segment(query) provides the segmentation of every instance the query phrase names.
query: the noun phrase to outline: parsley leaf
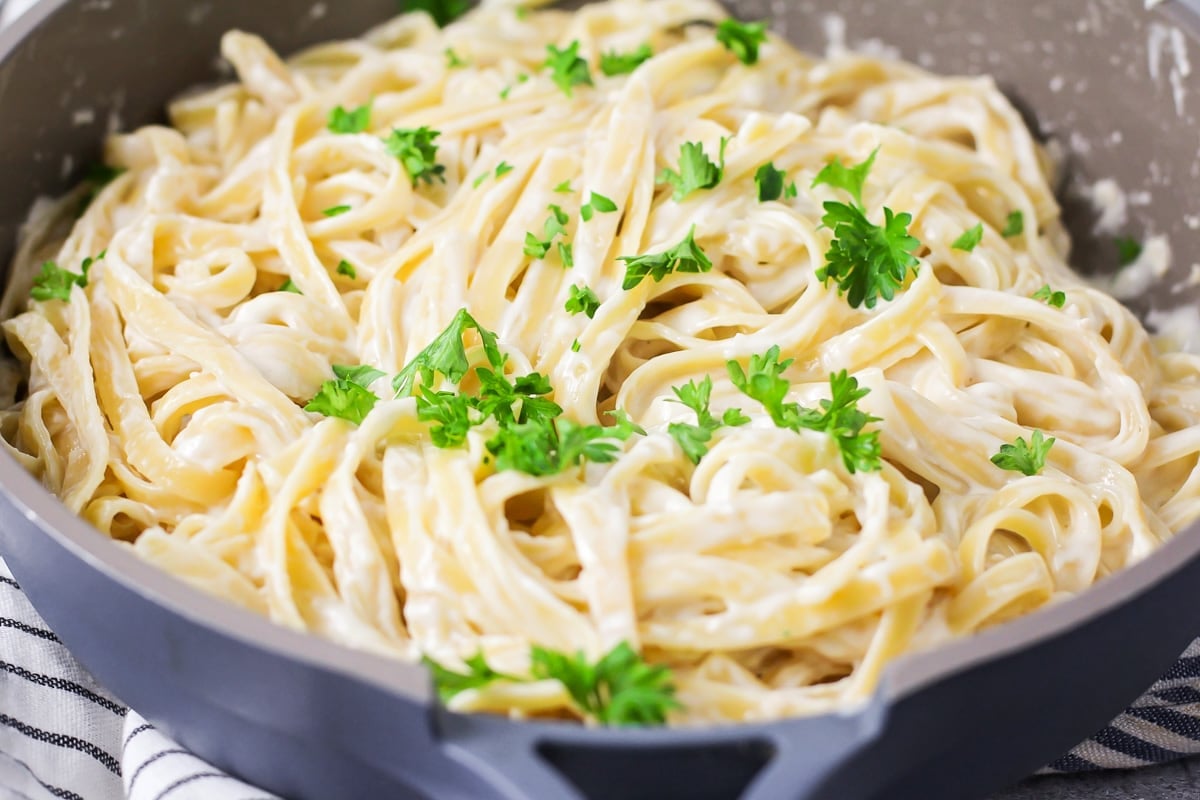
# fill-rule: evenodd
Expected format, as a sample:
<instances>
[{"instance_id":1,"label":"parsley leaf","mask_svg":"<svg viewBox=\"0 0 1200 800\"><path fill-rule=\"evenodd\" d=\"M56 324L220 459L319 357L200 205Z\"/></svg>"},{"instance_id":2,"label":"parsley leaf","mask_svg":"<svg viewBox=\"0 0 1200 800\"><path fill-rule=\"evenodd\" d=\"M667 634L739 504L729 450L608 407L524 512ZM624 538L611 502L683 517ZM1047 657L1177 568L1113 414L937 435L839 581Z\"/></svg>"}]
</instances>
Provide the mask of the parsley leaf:
<instances>
[{"instance_id":1,"label":"parsley leaf","mask_svg":"<svg viewBox=\"0 0 1200 800\"><path fill-rule=\"evenodd\" d=\"M536 476L554 475L588 461L595 463L610 463L616 460L620 449L614 440L623 441L637 431L621 426L581 425L560 416L551 420L543 419L506 425L487 443L487 448L495 457L497 470L512 469Z\"/></svg>"},{"instance_id":2,"label":"parsley leaf","mask_svg":"<svg viewBox=\"0 0 1200 800\"><path fill-rule=\"evenodd\" d=\"M344 275L354 281L357 277L357 273L355 268L351 263L342 258L336 268L337 274Z\"/></svg>"},{"instance_id":3,"label":"parsley leaf","mask_svg":"<svg viewBox=\"0 0 1200 800\"><path fill-rule=\"evenodd\" d=\"M565 310L572 314L584 313L589 318L593 318L600 305L598 297L590 287L573 285L569 289L569 297L565 304Z\"/></svg>"},{"instance_id":4,"label":"parsley leaf","mask_svg":"<svg viewBox=\"0 0 1200 800\"><path fill-rule=\"evenodd\" d=\"M869 393L869 389L860 389L856 378L849 376L844 370L830 375L831 399L821 400L818 409L803 409L795 402L785 404L784 400L790 388L790 382L781 375L793 363L791 359L779 361L780 347L774 346L764 354L752 356L745 371L737 361L727 361L727 369L734 386L747 396L761 403L777 427L798 431L802 428L824 432L833 437L840 451L844 465L850 473L881 470L881 450L877 431L861 432L865 425L880 420L857 409L857 402Z\"/></svg>"},{"instance_id":5,"label":"parsley leaf","mask_svg":"<svg viewBox=\"0 0 1200 800\"><path fill-rule=\"evenodd\" d=\"M402 162L410 177L415 188L419 179L431 184L435 178L444 182L444 165L435 163L438 146L435 142L440 133L425 126L415 129L394 129L385 142L387 151Z\"/></svg>"},{"instance_id":6,"label":"parsley leaf","mask_svg":"<svg viewBox=\"0 0 1200 800\"><path fill-rule=\"evenodd\" d=\"M636 256L623 256L617 259L626 263L626 272L622 287L625 290L633 289L648 276L659 282L669 274L676 272L691 273L704 273L712 270L712 263L703 251L694 241L695 226L693 225L685 239L673 247L661 253Z\"/></svg>"},{"instance_id":7,"label":"parsley leaf","mask_svg":"<svg viewBox=\"0 0 1200 800\"><path fill-rule=\"evenodd\" d=\"M1056 439L1052 437L1045 438L1040 430L1034 430L1029 443L1019 436L1013 443L1001 445L999 451L990 458L991 462L1002 469L1020 472L1027 476L1037 475L1044 467L1046 458Z\"/></svg>"},{"instance_id":8,"label":"parsley leaf","mask_svg":"<svg viewBox=\"0 0 1200 800\"><path fill-rule=\"evenodd\" d=\"M327 126L330 131L340 134L349 134L365 132L369 126L372 108L370 102L352 110L348 110L339 104L329 114Z\"/></svg>"},{"instance_id":9,"label":"parsley leaf","mask_svg":"<svg viewBox=\"0 0 1200 800\"><path fill-rule=\"evenodd\" d=\"M723 137L720 144L719 163L712 162L705 153L702 142L686 142L681 147L678 172L665 167L656 180L658 184L671 184L674 188L673 197L676 202L680 202L696 190L713 188L719 184L723 176L725 164L725 150L729 138Z\"/></svg>"},{"instance_id":10,"label":"parsley leaf","mask_svg":"<svg viewBox=\"0 0 1200 800\"><path fill-rule=\"evenodd\" d=\"M596 212L603 213L610 213L618 211L618 206L609 198L593 191L591 192L589 201L581 207L581 216L585 222L590 221Z\"/></svg>"},{"instance_id":11,"label":"parsley leaf","mask_svg":"<svg viewBox=\"0 0 1200 800\"><path fill-rule=\"evenodd\" d=\"M575 339L571 346L571 351L575 353L579 352L581 348L581 344L578 339Z\"/></svg>"},{"instance_id":12,"label":"parsley leaf","mask_svg":"<svg viewBox=\"0 0 1200 800\"><path fill-rule=\"evenodd\" d=\"M862 191L869 173L875 161L879 148L877 147L866 160L855 166L851 167L842 163L839 157L835 156L833 161L827 164L815 177L812 183L811 189L823 184L841 189L849 193L859 208L863 208Z\"/></svg>"},{"instance_id":13,"label":"parsley leaf","mask_svg":"<svg viewBox=\"0 0 1200 800\"><path fill-rule=\"evenodd\" d=\"M573 253L573 246L571 243L559 241L557 247L561 261L564 268L570 268L574 266Z\"/></svg>"},{"instance_id":14,"label":"parsley leaf","mask_svg":"<svg viewBox=\"0 0 1200 800\"><path fill-rule=\"evenodd\" d=\"M1005 238L1009 238L1021 235L1024 231L1023 211L1017 210L1009 213L1006 219L1006 223L1002 233Z\"/></svg>"},{"instance_id":15,"label":"parsley leaf","mask_svg":"<svg viewBox=\"0 0 1200 800\"><path fill-rule=\"evenodd\" d=\"M431 672L439 696L443 702L448 701L463 691L481 688L499 680L516 682L520 679L497 672L490 667L481 651L463 661L468 671L464 673L455 672L443 666L426 656L422 658L422 662Z\"/></svg>"},{"instance_id":16,"label":"parsley leaf","mask_svg":"<svg viewBox=\"0 0 1200 800\"><path fill-rule=\"evenodd\" d=\"M600 58L600 68L604 75L609 77L632 73L635 69L654 55L652 47L647 42L631 52L623 54L613 51L603 53Z\"/></svg>"},{"instance_id":17,"label":"parsley leaf","mask_svg":"<svg viewBox=\"0 0 1200 800\"><path fill-rule=\"evenodd\" d=\"M276 291L298 294L302 295L303 293L296 283L289 277L285 281Z\"/></svg>"},{"instance_id":18,"label":"parsley leaf","mask_svg":"<svg viewBox=\"0 0 1200 800\"><path fill-rule=\"evenodd\" d=\"M1136 240L1131 237L1118 237L1115 241L1118 253L1119 265L1123 267L1131 264L1139 258L1142 252L1142 245Z\"/></svg>"},{"instance_id":19,"label":"parsley leaf","mask_svg":"<svg viewBox=\"0 0 1200 800\"><path fill-rule=\"evenodd\" d=\"M728 409L720 420L714 417L709 408L711 394L713 386L711 376L705 376L699 384L692 380L681 387L671 387L677 399L672 402L679 402L695 412L697 419L697 425L674 422L668 426L668 432L679 444L692 463L697 464L708 451L708 445L714 434L722 425L735 426L746 424L750 420L738 409Z\"/></svg>"},{"instance_id":20,"label":"parsley leaf","mask_svg":"<svg viewBox=\"0 0 1200 800\"><path fill-rule=\"evenodd\" d=\"M496 335L483 327L463 308L458 311L446 329L404 367L393 379L393 387L398 398L412 395L416 378L420 377L422 386L432 386L436 372L440 373L453 383L457 384L463 379L470 367L462 337L472 328L480 337L486 358L494 369L502 369L505 359L499 349Z\"/></svg>"},{"instance_id":21,"label":"parsley leaf","mask_svg":"<svg viewBox=\"0 0 1200 800\"><path fill-rule=\"evenodd\" d=\"M716 38L722 44L744 64L753 65L759 60L759 46L767 40L765 22L749 23L743 23L735 19L727 18L719 23L716 30Z\"/></svg>"},{"instance_id":22,"label":"parsley leaf","mask_svg":"<svg viewBox=\"0 0 1200 800\"><path fill-rule=\"evenodd\" d=\"M42 262L40 273L34 278L30 296L35 300L44 301L52 299L67 301L71 299L71 288L77 285L82 288L87 286L87 271L91 265L91 260L85 260L81 273L77 273L61 268L53 261Z\"/></svg>"},{"instance_id":23,"label":"parsley leaf","mask_svg":"<svg viewBox=\"0 0 1200 800\"><path fill-rule=\"evenodd\" d=\"M660 725L665 723L668 712L679 707L670 670L664 666L650 665L626 642L622 642L592 665L582 652L570 655L536 646L531 650L531 671L534 678L559 681L566 690L579 710L604 725Z\"/></svg>"},{"instance_id":24,"label":"parsley leaf","mask_svg":"<svg viewBox=\"0 0 1200 800\"><path fill-rule=\"evenodd\" d=\"M571 184L571 180L569 179L564 181L554 188L554 193L569 194L573 194L575 191Z\"/></svg>"},{"instance_id":25,"label":"parsley leaf","mask_svg":"<svg viewBox=\"0 0 1200 800\"><path fill-rule=\"evenodd\" d=\"M450 448L459 446L465 442L469 429L483 420L472 416L473 405L469 396L450 391L432 391L426 386L422 385L416 398L417 417L419 421L436 423L429 428L433 444L440 448Z\"/></svg>"},{"instance_id":26,"label":"parsley leaf","mask_svg":"<svg viewBox=\"0 0 1200 800\"><path fill-rule=\"evenodd\" d=\"M826 255L826 264L816 271L816 277L827 285L830 280L837 282L839 294L845 293L850 306L856 308L863 304L872 309L880 297L890 301L905 280L911 267L914 273L919 261L913 254L922 244L907 232L913 217L907 213L895 214L885 206L885 224L881 227L870 222L859 208L835 201L824 203L826 213L822 219L823 224L834 231L834 238Z\"/></svg>"},{"instance_id":27,"label":"parsley leaf","mask_svg":"<svg viewBox=\"0 0 1200 800\"><path fill-rule=\"evenodd\" d=\"M439 27L444 27L467 12L471 5L470 0L405 0L404 10L410 12L425 11Z\"/></svg>"},{"instance_id":28,"label":"parsley leaf","mask_svg":"<svg viewBox=\"0 0 1200 800\"><path fill-rule=\"evenodd\" d=\"M468 62L462 59L453 48L447 47L444 52L447 62L447 68L450 69L460 68L468 66Z\"/></svg>"},{"instance_id":29,"label":"parsley leaf","mask_svg":"<svg viewBox=\"0 0 1200 800\"><path fill-rule=\"evenodd\" d=\"M350 381L368 389L372 383L386 374L382 371L369 365L361 365L353 366L336 364L331 367L337 379Z\"/></svg>"},{"instance_id":30,"label":"parsley leaf","mask_svg":"<svg viewBox=\"0 0 1200 800\"><path fill-rule=\"evenodd\" d=\"M324 209L321 213L326 217L335 217L346 213L352 210L351 206L347 205L340 205Z\"/></svg>"},{"instance_id":31,"label":"parsley leaf","mask_svg":"<svg viewBox=\"0 0 1200 800\"><path fill-rule=\"evenodd\" d=\"M984 231L982 223L978 223L960 235L951 245L952 249L963 250L961 251L972 252L977 245L981 242Z\"/></svg>"},{"instance_id":32,"label":"parsley leaf","mask_svg":"<svg viewBox=\"0 0 1200 800\"><path fill-rule=\"evenodd\" d=\"M560 49L554 45L547 45L548 56L542 68L550 70L552 79L568 98L573 96L573 87L577 85L594 85L587 62L579 56L580 42L576 39L565 49Z\"/></svg>"},{"instance_id":33,"label":"parsley leaf","mask_svg":"<svg viewBox=\"0 0 1200 800\"><path fill-rule=\"evenodd\" d=\"M797 196L797 188L795 182L786 183L786 172L776 168L772 161L759 167L755 175L755 181L758 193L759 202L777 201L782 197L793 198Z\"/></svg>"},{"instance_id":34,"label":"parsley leaf","mask_svg":"<svg viewBox=\"0 0 1200 800\"><path fill-rule=\"evenodd\" d=\"M1049 305L1058 308L1063 308L1066 300L1065 292L1061 291L1054 291L1049 284L1045 284L1030 296L1034 299L1044 301Z\"/></svg>"},{"instance_id":35,"label":"parsley leaf","mask_svg":"<svg viewBox=\"0 0 1200 800\"><path fill-rule=\"evenodd\" d=\"M495 177L498 179L502 177L509 172L513 171L514 167L505 161L501 161L495 169Z\"/></svg>"},{"instance_id":36,"label":"parsley leaf","mask_svg":"<svg viewBox=\"0 0 1200 800\"><path fill-rule=\"evenodd\" d=\"M361 424L379 399L367 386L384 373L368 365L352 366L334 365L333 370L336 378L323 383L318 393L305 405L304 410L347 420L357 425Z\"/></svg>"},{"instance_id":37,"label":"parsley leaf","mask_svg":"<svg viewBox=\"0 0 1200 800\"><path fill-rule=\"evenodd\" d=\"M551 214L543 225L544 238L540 239L531 232L526 233L524 249L525 254L533 258L544 259L558 236L567 234L566 226L569 221L569 216L558 204L552 204L547 207ZM570 266L573 260L569 246L565 247L560 243L560 253L563 257L564 265Z\"/></svg>"}]
</instances>

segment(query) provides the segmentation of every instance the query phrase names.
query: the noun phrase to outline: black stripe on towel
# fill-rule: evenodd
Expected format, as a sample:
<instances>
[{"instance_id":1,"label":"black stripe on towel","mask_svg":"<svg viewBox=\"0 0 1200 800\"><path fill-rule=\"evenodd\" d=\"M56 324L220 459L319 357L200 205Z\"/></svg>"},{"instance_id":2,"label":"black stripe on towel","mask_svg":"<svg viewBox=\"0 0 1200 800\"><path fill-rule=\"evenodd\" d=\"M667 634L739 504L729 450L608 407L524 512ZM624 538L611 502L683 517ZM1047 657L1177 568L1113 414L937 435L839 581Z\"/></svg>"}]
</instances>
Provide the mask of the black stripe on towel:
<instances>
[{"instance_id":1,"label":"black stripe on towel","mask_svg":"<svg viewBox=\"0 0 1200 800\"><path fill-rule=\"evenodd\" d=\"M179 779L167 786L156 796L155 800L162 800L169 794L177 789L189 784L208 779L222 779L237 782L234 778L223 773L217 772L199 772Z\"/></svg>"},{"instance_id":2,"label":"black stripe on towel","mask_svg":"<svg viewBox=\"0 0 1200 800\"><path fill-rule=\"evenodd\" d=\"M128 711L124 707L96 693L77 683L55 676L49 676L32 672L21 667L0 660L0 669L35 684L45 687L68 692L89 700L119 716L123 716Z\"/></svg>"},{"instance_id":3,"label":"black stripe on towel","mask_svg":"<svg viewBox=\"0 0 1200 800\"><path fill-rule=\"evenodd\" d=\"M50 642L58 643L59 641L55 634L47 629L34 627L18 620L4 617L0 617L0 628L11 628L35 637L43 639Z\"/></svg>"},{"instance_id":4,"label":"black stripe on towel","mask_svg":"<svg viewBox=\"0 0 1200 800\"><path fill-rule=\"evenodd\" d=\"M1110 749L1128 756L1150 763L1157 763L1183 758L1186 754L1158 746L1113 727L1109 726L1093 736L1092 740Z\"/></svg>"},{"instance_id":5,"label":"black stripe on towel","mask_svg":"<svg viewBox=\"0 0 1200 800\"><path fill-rule=\"evenodd\" d=\"M1101 768L1091 761L1073 753L1068 754L1056 760L1047 767L1056 772L1071 773L1097 771Z\"/></svg>"},{"instance_id":6,"label":"black stripe on towel","mask_svg":"<svg viewBox=\"0 0 1200 800\"><path fill-rule=\"evenodd\" d=\"M8 585L15 589L20 590L19 584L13 579L6 576L0 575L0 584Z\"/></svg>"},{"instance_id":7,"label":"black stripe on towel","mask_svg":"<svg viewBox=\"0 0 1200 800\"><path fill-rule=\"evenodd\" d=\"M187 751L178 748L159 751L141 763L130 777L126 789L126 794L133 794L133 788L140 776L147 767L167 757L174 755L179 755L188 756L198 760L199 759Z\"/></svg>"},{"instance_id":8,"label":"black stripe on towel","mask_svg":"<svg viewBox=\"0 0 1200 800\"><path fill-rule=\"evenodd\" d=\"M1160 680L1165 681L1200 678L1200 657L1193 656L1179 659Z\"/></svg>"},{"instance_id":9,"label":"black stripe on towel","mask_svg":"<svg viewBox=\"0 0 1200 800\"><path fill-rule=\"evenodd\" d=\"M1124 713L1150 722L1174 734L1196 741L1200 741L1200 718L1183 713L1171 708L1150 706L1146 707L1130 708Z\"/></svg>"},{"instance_id":10,"label":"black stripe on towel","mask_svg":"<svg viewBox=\"0 0 1200 800\"><path fill-rule=\"evenodd\" d=\"M1200 704L1200 691L1190 686L1177 686L1164 689L1153 691L1153 695L1166 702L1176 705Z\"/></svg>"},{"instance_id":11,"label":"black stripe on towel","mask_svg":"<svg viewBox=\"0 0 1200 800\"><path fill-rule=\"evenodd\" d=\"M131 731L125 739L122 745L123 750L129 746L133 739L142 733L153 729L152 725L146 723L138 726Z\"/></svg>"},{"instance_id":12,"label":"black stripe on towel","mask_svg":"<svg viewBox=\"0 0 1200 800\"><path fill-rule=\"evenodd\" d=\"M90 756L111 772L117 775L121 774L118 760L92 743L75 737L46 731L35 727L0 712L0 724L9 727L34 740L55 746L74 750Z\"/></svg>"}]
</instances>

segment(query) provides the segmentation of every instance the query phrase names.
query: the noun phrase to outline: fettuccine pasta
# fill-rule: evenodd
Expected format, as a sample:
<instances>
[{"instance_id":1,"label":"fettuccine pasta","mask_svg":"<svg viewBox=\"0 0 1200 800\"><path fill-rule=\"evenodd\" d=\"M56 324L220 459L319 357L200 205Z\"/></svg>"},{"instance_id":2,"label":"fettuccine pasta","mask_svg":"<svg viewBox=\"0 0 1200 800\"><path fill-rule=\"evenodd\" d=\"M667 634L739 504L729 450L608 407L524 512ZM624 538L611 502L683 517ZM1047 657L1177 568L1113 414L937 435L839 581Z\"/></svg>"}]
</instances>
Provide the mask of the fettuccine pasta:
<instances>
[{"instance_id":1,"label":"fettuccine pasta","mask_svg":"<svg viewBox=\"0 0 1200 800\"><path fill-rule=\"evenodd\" d=\"M455 694L452 707L534 716L580 713L560 681L528 679L532 645L597 658L623 642L673 676L676 724L761 720L840 709L869 697L888 662L1069 597L1146 555L1200 512L1200 360L1157 348L1131 312L1072 273L1046 160L1018 115L989 78L936 77L907 64L848 54L822 61L770 37L752 62L713 33L725 12L712 0L607 0L576 11L521 11L493 1L440 29L427 14L405 14L356 40L320 45L284 62L253 34L229 32L222 45L238 82L184 95L169 108L170 124L113 136L105 148L111 183L86 186L32 218L4 302L4 334L21 363L21 389L0 416L6 449L89 524L185 581L292 628L413 663L424 657L454 669L479 652L503 679ZM479 324L458 337L472 368L488 366L484 332L494 332L504 375L544 375L565 426L629 425L604 457L582 457L547 475L511 467L495 446L499 419L475 419L460 443L439 447L418 404L476 392L474 372L456 382L435 370L398 395L390 382L465 310ZM887 213L909 214L913 262L890 299L856 306L824 269L838 228L822 222L828 203L856 206L877 226ZM853 468L837 432L812 424L840 371L857 382L861 415L845 437L880 448L874 466ZM788 388L780 403L809 417L787 426L733 379L776 346ZM307 409L335 378L334 365L377 369L348 392L373 395L358 421ZM648 275L628 289L632 258L664 253L689 237L712 266ZM1029 475L992 458L1033 436L1055 440ZM676 193L687 144L698 144L720 176ZM437 148L426 175L388 139L423 129ZM860 195L816 177L832 163L870 165ZM44 261L73 274L57 298L29 299ZM675 390L709 380L713 421L705 428ZM587 74L547 68L547 44L564 53L574 42ZM598 66L603 55L635 53L640 61L610 76ZM699 450L685 451L680 425L692 426ZM783 182L764 191L768 163ZM587 289L596 303L567 309Z\"/></svg>"}]
</instances>

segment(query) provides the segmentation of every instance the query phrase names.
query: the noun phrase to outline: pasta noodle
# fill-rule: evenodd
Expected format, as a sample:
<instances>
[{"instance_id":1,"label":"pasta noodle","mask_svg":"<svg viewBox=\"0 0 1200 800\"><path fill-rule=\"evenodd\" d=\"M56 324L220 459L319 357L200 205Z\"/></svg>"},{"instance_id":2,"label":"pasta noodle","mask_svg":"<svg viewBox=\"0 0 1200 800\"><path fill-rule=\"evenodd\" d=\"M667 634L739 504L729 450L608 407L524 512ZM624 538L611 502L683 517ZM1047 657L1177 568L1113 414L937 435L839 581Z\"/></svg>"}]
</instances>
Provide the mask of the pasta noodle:
<instances>
[{"instance_id":1,"label":"pasta noodle","mask_svg":"<svg viewBox=\"0 0 1200 800\"><path fill-rule=\"evenodd\" d=\"M712 34L725 12L711 0L608 0L573 11L521 13L494 1L441 29L425 14L403 15L356 40L316 46L285 63L256 36L232 31L222 45L240 80L180 97L169 109L170 123L111 137L105 159L121 171L75 219L87 186L31 219L4 302L4 334L21 363L22 390L0 415L6 449L86 521L168 572L280 624L400 659L458 665L480 650L499 673L529 675L531 644L598 657L622 641L671 672L679 695L672 724L760 720L839 709L869 696L888 662L1073 595L1140 558L1200 514L1200 360L1156 347L1132 313L1072 273L1046 158L991 79L935 77L907 64L852 55L817 60L771 37L756 64L743 63ZM463 309L496 337L510 375L545 374L564 418L582 426L613 423L606 413L619 408L647 431L617 443L620 455L543 476L497 467L486 424L471 428L462 447L437 447L412 395L396 397L383 379L370 383L378 400L360 424L304 410L340 365L369 365L390 377L412 362ZM877 223L884 208L909 214L919 262L892 299L855 307L821 274L835 231L822 223L822 205L848 195L813 178L829 163L862 164L874 153L862 206ZM830 374L846 369L868 393L858 401L882 447L881 470L850 470L828 432L777 426L763 405L740 393L726 368L777 347L787 360L788 401L813 410L830 395ZM558 681L501 681L456 695L452 707L527 715L578 712ZM737 408L750 421L718 426L695 464L669 430L697 419L672 390L710 377L714 414ZM664 252L691 232L713 267L623 286L631 257ZM722 159L719 182L678 199L658 179L690 141ZM438 175L420 181L386 143L391 130L436 130ZM1043 469L1030 476L992 463L1002 446L1038 432L1055 439ZM73 271L90 256L90 272L63 300L28 300L36 270L47 259ZM592 80L562 89L543 65L547 47L577 43ZM626 74L603 75L596 60L649 44L654 56ZM553 205L568 218L557 238L571 249L530 256ZM796 187L762 203L755 175L770 162ZM330 112L366 106L370 121L357 133L330 130ZM594 317L565 310L574 286L595 292ZM610 198L617 211L583 215L593 197ZM482 339L466 332L471 365L482 365ZM1045 285L1066 294L1060 307L1033 296ZM954 243L979 222L983 238L971 249ZM1016 211L1024 230L1004 231Z\"/></svg>"}]
</instances>

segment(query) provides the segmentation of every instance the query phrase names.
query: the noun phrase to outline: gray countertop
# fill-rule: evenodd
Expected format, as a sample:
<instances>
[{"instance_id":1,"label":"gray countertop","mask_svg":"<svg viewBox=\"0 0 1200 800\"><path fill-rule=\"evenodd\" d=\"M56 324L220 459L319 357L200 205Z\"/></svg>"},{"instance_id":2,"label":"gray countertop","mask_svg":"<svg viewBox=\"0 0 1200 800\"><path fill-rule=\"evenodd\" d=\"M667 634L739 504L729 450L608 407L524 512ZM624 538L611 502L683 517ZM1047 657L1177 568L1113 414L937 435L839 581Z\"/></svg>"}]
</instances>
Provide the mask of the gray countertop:
<instances>
[{"instance_id":1,"label":"gray countertop","mask_svg":"<svg viewBox=\"0 0 1200 800\"><path fill-rule=\"evenodd\" d=\"M1146 769L1131 771L1113 771L1082 775L1033 778L1011 789L993 796L990 800L1197 800L1200 796L1200 760L1185 760Z\"/></svg>"}]
</instances>

